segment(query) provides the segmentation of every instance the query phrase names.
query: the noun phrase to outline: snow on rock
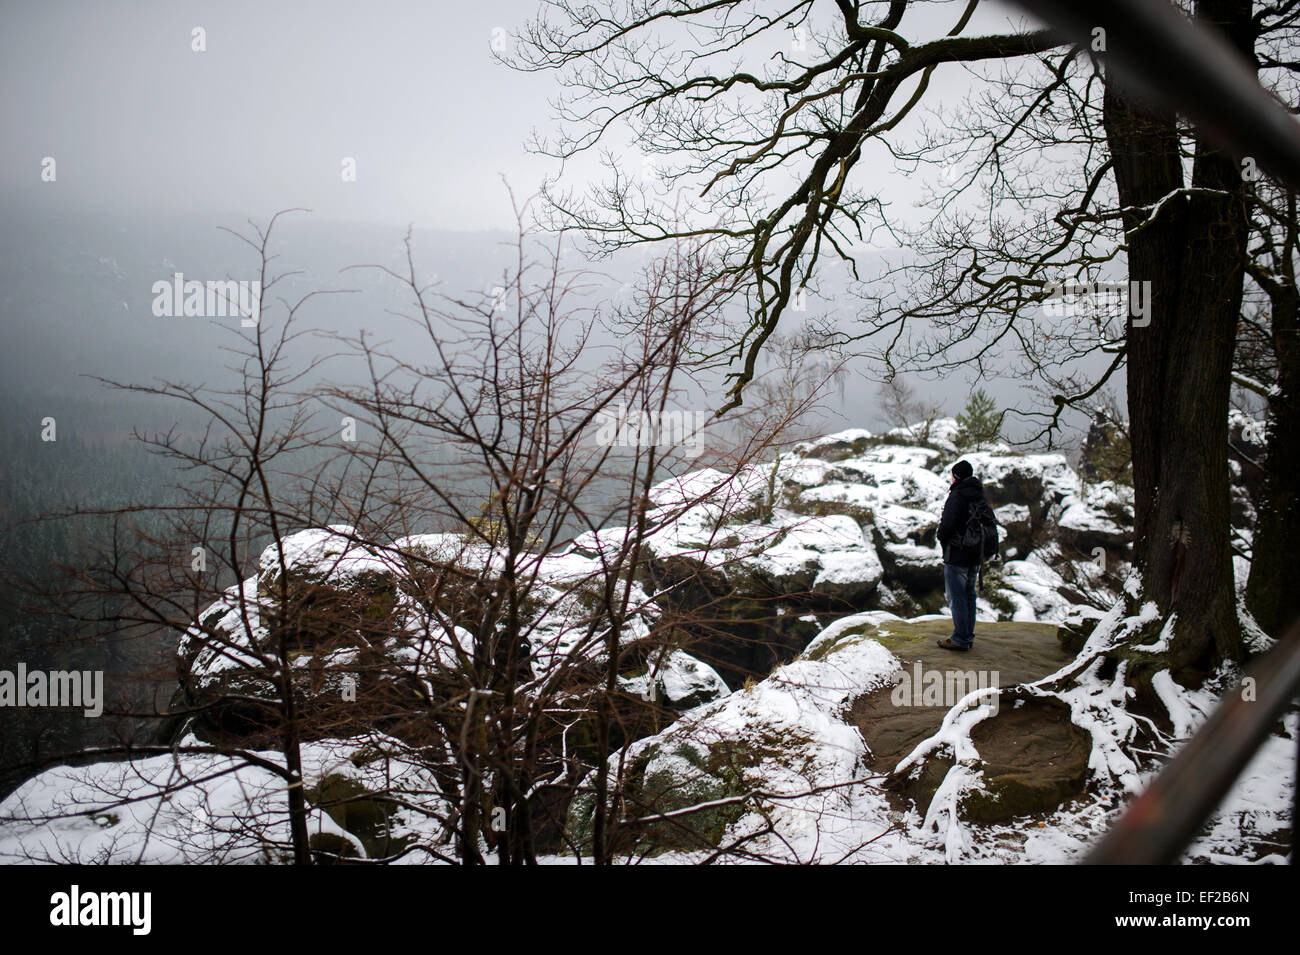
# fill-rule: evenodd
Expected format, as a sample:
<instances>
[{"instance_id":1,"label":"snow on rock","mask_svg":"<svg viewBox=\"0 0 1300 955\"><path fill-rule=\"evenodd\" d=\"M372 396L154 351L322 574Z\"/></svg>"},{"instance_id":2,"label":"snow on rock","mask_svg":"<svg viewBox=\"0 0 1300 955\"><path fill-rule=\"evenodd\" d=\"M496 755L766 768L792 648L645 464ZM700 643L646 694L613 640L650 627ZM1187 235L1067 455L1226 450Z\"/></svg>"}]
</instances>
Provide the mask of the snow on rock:
<instances>
[{"instance_id":1,"label":"snow on rock","mask_svg":"<svg viewBox=\"0 0 1300 955\"><path fill-rule=\"evenodd\" d=\"M55 767L25 782L0 803L0 863L33 862L95 864L255 864L291 862L285 777L238 756L184 751L150 758ZM362 858L376 858L375 848L393 849L414 834L429 846L448 840L427 814L403 810L387 800L417 798L432 809L440 791L436 779L424 769L391 753L401 749L380 733L363 740L326 740L302 745L303 780L310 797L327 781L348 780L353 801L379 800L387 813L385 838L379 845L367 830L350 831L319 807L309 808L308 835L313 849ZM273 766L285 766L282 754L260 751L251 755ZM192 736L182 746L197 746ZM422 852L405 861L421 861Z\"/></svg>"},{"instance_id":2,"label":"snow on rock","mask_svg":"<svg viewBox=\"0 0 1300 955\"><path fill-rule=\"evenodd\" d=\"M747 849L789 862L827 861L860 850L891 827L886 805L863 779L866 750L860 734L844 717L844 706L867 689L886 685L900 664L879 642L852 633L852 623L892 617L880 612L848 618L826 629L797 659L775 671L770 677L691 713L660 734L633 743L623 755L633 779L630 802L638 807L645 849L651 853L699 848L675 844L672 827L654 820L668 813L691 815L693 829L712 832L720 842L741 842ZM569 813L571 834L581 841L590 807L579 799ZM757 788L760 814L742 798Z\"/></svg>"},{"instance_id":3,"label":"snow on rock","mask_svg":"<svg viewBox=\"0 0 1300 955\"><path fill-rule=\"evenodd\" d=\"M1020 610L1027 606L1038 620L1061 622L1074 610L1076 604L1061 593L1066 584L1056 570L1038 554L1031 554L1026 560L1007 561L1003 566L1002 579L1004 590Z\"/></svg>"},{"instance_id":4,"label":"snow on rock","mask_svg":"<svg viewBox=\"0 0 1300 955\"><path fill-rule=\"evenodd\" d=\"M1085 553L1092 553L1093 548L1128 549L1133 516L1132 506L1133 488L1115 485L1112 481L1089 485L1081 494L1068 493L1058 506L1056 521L1059 543Z\"/></svg>"},{"instance_id":5,"label":"snow on rock","mask_svg":"<svg viewBox=\"0 0 1300 955\"><path fill-rule=\"evenodd\" d=\"M713 668L679 649L674 649L662 658L654 658L646 672L638 675L620 677L619 684L625 691L652 702L664 702L680 712L725 698L731 691Z\"/></svg>"},{"instance_id":6,"label":"snow on rock","mask_svg":"<svg viewBox=\"0 0 1300 955\"><path fill-rule=\"evenodd\" d=\"M718 571L738 593L766 597L774 594L798 606L818 608L818 598L832 600L826 610L933 609L944 603L941 550L936 539L938 520L951 485L948 469L957 458L955 420L931 421L927 442L917 443L926 429L922 424L878 434L854 428L802 443L774 464L753 465L732 478L710 468L660 484L651 492L661 522L648 544L653 560L689 558ZM1022 454L1001 443L962 453L983 483L1001 526L1001 574L993 576L983 606L1005 619L1061 622L1082 606L1097 609L1112 604L1126 568L1132 515L1132 489L1108 482L1085 484L1060 453ZM827 525L827 518L856 522L860 537L843 524Z\"/></svg>"},{"instance_id":7,"label":"snow on rock","mask_svg":"<svg viewBox=\"0 0 1300 955\"><path fill-rule=\"evenodd\" d=\"M347 581L368 573L391 574L401 572L400 563L391 557L385 557L355 542L355 529L345 525L332 525L327 528L311 528L294 533L282 539L278 546L274 543L263 550L258 562L266 587L282 570L292 575L297 572L323 576L333 580Z\"/></svg>"},{"instance_id":8,"label":"snow on rock","mask_svg":"<svg viewBox=\"0 0 1300 955\"><path fill-rule=\"evenodd\" d=\"M884 538L895 543L903 543L932 537L938 526L937 514L927 510L893 504L885 504L875 511L875 523Z\"/></svg>"},{"instance_id":9,"label":"snow on rock","mask_svg":"<svg viewBox=\"0 0 1300 955\"><path fill-rule=\"evenodd\" d=\"M864 429L849 429L798 444L795 451L803 457L833 461L843 457L847 457L866 447L873 437L872 433Z\"/></svg>"}]
</instances>

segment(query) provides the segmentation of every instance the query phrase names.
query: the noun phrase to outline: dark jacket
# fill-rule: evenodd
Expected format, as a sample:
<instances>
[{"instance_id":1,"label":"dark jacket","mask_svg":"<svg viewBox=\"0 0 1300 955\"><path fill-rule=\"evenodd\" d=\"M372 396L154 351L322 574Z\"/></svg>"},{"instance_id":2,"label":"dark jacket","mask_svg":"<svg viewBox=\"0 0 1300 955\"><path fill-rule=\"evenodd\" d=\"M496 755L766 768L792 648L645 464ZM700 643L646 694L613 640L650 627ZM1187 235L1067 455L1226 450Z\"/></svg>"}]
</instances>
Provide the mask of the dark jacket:
<instances>
[{"instance_id":1,"label":"dark jacket","mask_svg":"<svg viewBox=\"0 0 1300 955\"><path fill-rule=\"evenodd\" d=\"M951 489L944 506L937 533L938 539L943 546L944 562L957 566L972 567L981 563L978 549L970 550L948 546L949 540L966 528L971 501L984 500L982 484L975 475L956 482Z\"/></svg>"}]
</instances>

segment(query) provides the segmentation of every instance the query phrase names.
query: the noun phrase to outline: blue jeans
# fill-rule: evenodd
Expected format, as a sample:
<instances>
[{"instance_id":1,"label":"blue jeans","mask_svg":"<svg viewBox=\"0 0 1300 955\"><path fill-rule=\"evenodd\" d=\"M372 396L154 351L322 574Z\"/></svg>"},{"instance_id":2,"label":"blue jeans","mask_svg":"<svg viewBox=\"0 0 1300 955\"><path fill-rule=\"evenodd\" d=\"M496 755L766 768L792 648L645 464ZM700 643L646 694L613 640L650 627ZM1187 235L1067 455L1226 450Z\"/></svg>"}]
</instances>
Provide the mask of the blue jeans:
<instances>
[{"instance_id":1,"label":"blue jeans","mask_svg":"<svg viewBox=\"0 0 1300 955\"><path fill-rule=\"evenodd\" d=\"M972 646L974 639L974 628L976 612L976 589L979 571L979 566L965 567L945 563L945 589L953 620L954 631L950 638L952 643L965 647Z\"/></svg>"}]
</instances>

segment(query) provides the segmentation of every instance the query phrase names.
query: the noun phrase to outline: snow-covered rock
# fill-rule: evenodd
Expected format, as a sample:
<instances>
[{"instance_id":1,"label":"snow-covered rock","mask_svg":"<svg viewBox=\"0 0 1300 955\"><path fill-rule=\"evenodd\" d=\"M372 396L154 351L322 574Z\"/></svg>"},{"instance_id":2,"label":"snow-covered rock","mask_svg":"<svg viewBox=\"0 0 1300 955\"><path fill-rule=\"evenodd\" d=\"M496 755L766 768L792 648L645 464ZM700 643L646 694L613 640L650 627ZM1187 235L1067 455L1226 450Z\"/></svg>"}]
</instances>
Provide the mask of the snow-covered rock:
<instances>
[{"instance_id":1,"label":"snow-covered rock","mask_svg":"<svg viewBox=\"0 0 1300 955\"><path fill-rule=\"evenodd\" d=\"M679 649L674 649L661 658L655 656L646 672L619 678L619 685L626 692L634 694L650 702L661 702L679 711L685 711L723 698L731 692L727 685L713 668Z\"/></svg>"},{"instance_id":2,"label":"snow-covered rock","mask_svg":"<svg viewBox=\"0 0 1300 955\"><path fill-rule=\"evenodd\" d=\"M783 599L795 610L846 612L886 609L934 610L943 602L942 553L936 539L938 520L950 488L948 469L957 459L955 420L931 421L926 445L915 443L924 425L877 434L854 428L802 443L774 464L754 465L730 480L718 470L701 471L661 484L651 494L665 520L648 545L655 561L688 559L711 571L740 597ZM986 604L1007 619L1036 618L1059 623L1080 601L1099 605L1114 597L1128 555L1133 503L1131 488L1109 482L1085 484L1060 453L1022 454L1003 444L990 444L960 456L971 463L1002 526L1001 556L1008 561L1004 575L991 575L996 591ZM1112 574L1093 574L1089 568L1097 561ZM676 585L681 573L666 575Z\"/></svg>"},{"instance_id":3,"label":"snow-covered rock","mask_svg":"<svg viewBox=\"0 0 1300 955\"><path fill-rule=\"evenodd\" d=\"M258 864L291 862L284 779L268 767L284 767L284 756L271 750L253 754L267 765L255 765L235 755L183 751L129 761L54 767L25 782L0 803L0 862L108 864ZM428 770L405 759L399 742L372 732L363 739L318 741L302 745L303 781L309 797L308 840L313 850L353 858L378 858L396 854L409 840L433 847L450 839L437 823L442 798L439 782ZM408 809L415 799L435 812L423 813ZM422 852L405 861L428 860ZM197 745L191 736L181 746Z\"/></svg>"},{"instance_id":4,"label":"snow-covered rock","mask_svg":"<svg viewBox=\"0 0 1300 955\"><path fill-rule=\"evenodd\" d=\"M628 805L635 807L634 821L623 832L643 852L708 850L726 839L754 840L753 846L799 862L822 857L865 830L877 835L889 827L884 801L867 795L870 787L853 781L861 777L865 748L861 737L842 712L845 704L865 690L887 684L899 663L878 641L860 639L851 632L853 622L889 619L889 613L852 617L828 628L795 660L775 671L769 678L689 715L663 732L632 744L623 756ZM580 795L569 808L570 837L580 844L590 838L592 802ZM756 788L762 789L761 814L741 798ZM655 817L688 811L688 825L678 826ZM871 813L849 810L874 804Z\"/></svg>"}]
</instances>

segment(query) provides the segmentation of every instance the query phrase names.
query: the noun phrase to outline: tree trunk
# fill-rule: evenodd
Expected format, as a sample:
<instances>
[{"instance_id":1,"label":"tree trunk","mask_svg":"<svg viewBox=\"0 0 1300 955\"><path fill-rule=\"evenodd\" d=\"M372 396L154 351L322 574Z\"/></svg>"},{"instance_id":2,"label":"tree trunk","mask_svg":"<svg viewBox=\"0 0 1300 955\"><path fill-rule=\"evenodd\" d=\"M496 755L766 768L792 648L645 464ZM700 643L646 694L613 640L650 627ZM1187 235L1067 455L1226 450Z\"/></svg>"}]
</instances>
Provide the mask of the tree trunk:
<instances>
[{"instance_id":1,"label":"tree trunk","mask_svg":"<svg viewBox=\"0 0 1300 955\"><path fill-rule=\"evenodd\" d=\"M1278 391L1269 398L1269 425L1265 463L1265 486L1258 505L1246 605L1261 628L1275 637L1300 616L1300 589L1291 578L1294 531L1300 524L1300 412L1296 399L1300 385L1300 302L1295 289L1288 288L1270 296L1273 341L1278 369Z\"/></svg>"},{"instance_id":2,"label":"tree trunk","mask_svg":"<svg viewBox=\"0 0 1300 955\"><path fill-rule=\"evenodd\" d=\"M1173 640L1166 654L1134 656L1137 677L1167 666L1184 681L1194 682L1218 661L1241 657L1241 636L1236 614L1230 549L1227 423L1235 332L1241 305L1247 234L1244 183L1236 160L1197 136L1191 188L1215 192L1185 192L1174 116L1137 105L1108 79L1103 120L1112 155L1120 205L1131 210L1125 217L1130 282L1151 282L1149 325L1129 325L1127 369L1135 495L1135 557L1143 573L1143 599L1155 600L1163 618L1176 614ZM1198 17L1218 23L1244 50L1251 50L1250 5L1239 0L1214 0L1197 4Z\"/></svg>"},{"instance_id":3,"label":"tree trunk","mask_svg":"<svg viewBox=\"0 0 1300 955\"><path fill-rule=\"evenodd\" d=\"M281 714L283 721L282 746L286 769L291 778L287 791L291 842L293 849L295 865L312 865L308 828L308 807L304 790L303 770L301 761L300 738L292 677L287 655L282 649L279 658L281 680L280 689L282 695Z\"/></svg>"}]
</instances>

